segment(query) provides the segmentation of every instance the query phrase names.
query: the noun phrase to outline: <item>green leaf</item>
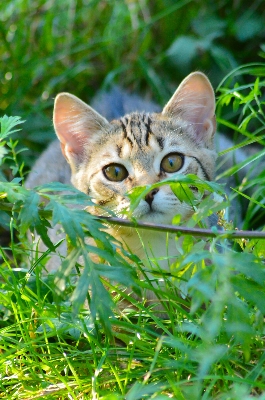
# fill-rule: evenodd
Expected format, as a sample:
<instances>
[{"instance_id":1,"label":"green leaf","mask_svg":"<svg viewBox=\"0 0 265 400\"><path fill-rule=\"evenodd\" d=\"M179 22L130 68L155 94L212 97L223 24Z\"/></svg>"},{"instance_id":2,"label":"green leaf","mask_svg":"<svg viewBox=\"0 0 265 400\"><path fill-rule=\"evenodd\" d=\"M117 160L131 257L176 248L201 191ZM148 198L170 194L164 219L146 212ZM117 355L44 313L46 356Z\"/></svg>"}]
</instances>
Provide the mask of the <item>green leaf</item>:
<instances>
[{"instance_id":1,"label":"green leaf","mask_svg":"<svg viewBox=\"0 0 265 400\"><path fill-rule=\"evenodd\" d=\"M46 246L52 251L56 250L55 249L55 248L49 237L48 233L48 229L50 226L49 222L47 220L43 219L38 222L40 223L36 223L35 226L36 231L43 241Z\"/></svg>"},{"instance_id":2,"label":"green leaf","mask_svg":"<svg viewBox=\"0 0 265 400\"><path fill-rule=\"evenodd\" d=\"M227 23L226 21L218 17L214 14L209 12L210 13L200 15L198 16L193 20L192 25L196 33L202 37L208 36L210 35L216 37L214 38L219 37L223 35L226 27Z\"/></svg>"},{"instance_id":3,"label":"green leaf","mask_svg":"<svg viewBox=\"0 0 265 400\"><path fill-rule=\"evenodd\" d=\"M127 195L130 201L130 211L129 215L131 215L135 209L136 209L140 202L152 189L166 185L172 185L172 190L175 189L180 196L182 201L187 200L190 205L190 199L194 199L194 193L190 190L189 186L193 186L197 188L200 193L202 193L205 191L218 193L223 195L224 191L222 185L215 183L217 182L206 181L197 177L196 175L192 174L182 175L184 174L177 174L172 178L168 178L160 182L144 187L137 187L131 190ZM181 184L181 190L179 188ZM183 192L186 191L186 193Z\"/></svg>"},{"instance_id":4,"label":"green leaf","mask_svg":"<svg viewBox=\"0 0 265 400\"><path fill-rule=\"evenodd\" d=\"M53 200L51 200L44 209L48 210L52 210L52 222L54 227L58 223L62 224L65 232L68 236L72 244L76 245L77 241L77 237L84 238L84 233L81 225L82 221L82 217L85 212L83 212L81 217L79 210L71 209L62 204L59 203Z\"/></svg>"},{"instance_id":5,"label":"green leaf","mask_svg":"<svg viewBox=\"0 0 265 400\"><path fill-rule=\"evenodd\" d=\"M236 271L243 273L243 274L252 279L257 283L263 285L265 282L265 267L262 263L262 259L257 259L253 254L239 253L234 253L232 257L231 258L231 264L236 266Z\"/></svg>"},{"instance_id":6,"label":"green leaf","mask_svg":"<svg viewBox=\"0 0 265 400\"><path fill-rule=\"evenodd\" d=\"M117 263L115 264L110 265L102 264L95 264L95 269L98 273L101 276L105 276L109 280L113 282L120 283L126 287L131 287L135 286L135 281L133 280L137 278L136 271L131 267L132 268L125 267L127 266L123 264L117 265Z\"/></svg>"},{"instance_id":7,"label":"green leaf","mask_svg":"<svg viewBox=\"0 0 265 400\"><path fill-rule=\"evenodd\" d=\"M236 344L242 344L242 347L246 360L249 360L251 343L253 340L255 333L254 329L251 323L249 312L247 305L235 297L231 300L233 301L228 300L226 315L225 326L226 331L229 336L234 339Z\"/></svg>"},{"instance_id":8,"label":"green leaf","mask_svg":"<svg viewBox=\"0 0 265 400\"><path fill-rule=\"evenodd\" d=\"M236 37L241 41L244 42L256 36L261 32L264 27L264 23L262 15L258 15L257 13L253 13L252 11L251 14L247 8L246 11L242 13L236 21L234 26L235 28Z\"/></svg>"},{"instance_id":9,"label":"green leaf","mask_svg":"<svg viewBox=\"0 0 265 400\"><path fill-rule=\"evenodd\" d=\"M233 283L235 291L236 291L246 300L256 307L264 314L265 312L265 304L264 300L265 296L265 288L262 286L256 283L246 279L245 277L240 276L236 277L232 277L231 282Z\"/></svg>"},{"instance_id":10,"label":"green leaf","mask_svg":"<svg viewBox=\"0 0 265 400\"><path fill-rule=\"evenodd\" d=\"M91 261L89 258L89 256L82 251L81 254L84 255L84 268L83 266L82 272L78 280L74 291L71 297L71 301L73 302L73 313L77 313L82 305L83 305L86 299L88 294L88 290L90 289L91 281ZM94 320L95 319L95 315L93 315Z\"/></svg>"},{"instance_id":11,"label":"green leaf","mask_svg":"<svg viewBox=\"0 0 265 400\"><path fill-rule=\"evenodd\" d=\"M82 251L81 247L77 247L72 249L67 256L63 261L60 266L57 272L56 273L54 281L56 286L55 285L56 289L58 295L64 291L66 287L66 280L70 275L72 273L77 262L79 262L79 259L82 253Z\"/></svg>"},{"instance_id":12,"label":"green leaf","mask_svg":"<svg viewBox=\"0 0 265 400\"><path fill-rule=\"evenodd\" d=\"M113 314L114 303L112 298L110 294L107 290L103 285L98 274L95 269L92 269L90 274L91 282L91 295L90 308L92 316L95 318L98 313L101 322L110 333L111 328L110 318Z\"/></svg>"},{"instance_id":13,"label":"green leaf","mask_svg":"<svg viewBox=\"0 0 265 400\"><path fill-rule=\"evenodd\" d=\"M6 198L10 203L14 204L18 202L18 201L22 201L25 200L28 194L28 191L16 182L0 182L0 198Z\"/></svg>"},{"instance_id":14,"label":"green leaf","mask_svg":"<svg viewBox=\"0 0 265 400\"><path fill-rule=\"evenodd\" d=\"M33 228L40 223L39 211L38 207L39 205L40 199L39 195L35 192L33 191L29 191L28 194L23 203L20 210L19 217L21 225L21 232L23 236L31 226L32 229Z\"/></svg>"},{"instance_id":15,"label":"green leaf","mask_svg":"<svg viewBox=\"0 0 265 400\"><path fill-rule=\"evenodd\" d=\"M40 194L46 198L51 199L63 204L74 204L76 205L81 204L84 208L88 206L95 205L91 200L91 199L88 195L69 185L63 184L59 182L53 182L36 187L35 190Z\"/></svg>"},{"instance_id":16,"label":"green leaf","mask_svg":"<svg viewBox=\"0 0 265 400\"><path fill-rule=\"evenodd\" d=\"M21 117L16 117L18 116L13 117L9 117L5 115L6 116L1 117L0 120L1 127L0 136L0 141L4 139L13 133L14 133L20 130L21 129L13 129L13 128L22 123L24 123L25 122L21 120Z\"/></svg>"},{"instance_id":17,"label":"green leaf","mask_svg":"<svg viewBox=\"0 0 265 400\"><path fill-rule=\"evenodd\" d=\"M95 320L97 315L98 315L102 323L110 334L110 318L113 314L112 309L114 305L113 301L109 293L106 289L101 282L99 274L96 270L93 262L90 258L88 254L84 248L82 251L82 255L84 262L84 267L81 276L80 276L75 289L71 298L71 300L73 303L73 312L76 313L83 304L88 295L88 291L90 292L89 299L90 297L89 305L91 313L93 320Z\"/></svg>"},{"instance_id":18,"label":"green leaf","mask_svg":"<svg viewBox=\"0 0 265 400\"><path fill-rule=\"evenodd\" d=\"M184 202L193 205L196 199L195 195L192 191L188 186L183 186L182 184L176 183L174 183L170 185L171 189L178 199L182 202Z\"/></svg>"},{"instance_id":19,"label":"green leaf","mask_svg":"<svg viewBox=\"0 0 265 400\"><path fill-rule=\"evenodd\" d=\"M169 58L173 64L174 64L183 71L190 70L192 61L198 56L199 52L203 51L207 51L210 47L213 39L214 39L214 35L210 35L203 38L197 38L193 36L184 35L178 36L176 40L174 41L166 52L166 54Z\"/></svg>"},{"instance_id":20,"label":"green leaf","mask_svg":"<svg viewBox=\"0 0 265 400\"><path fill-rule=\"evenodd\" d=\"M213 365L215 363L221 358L228 352L227 346L219 344L215 345L209 343L205 344L199 348L196 352L197 357L199 362L199 368L198 375L199 379L204 379L205 375L206 375L210 372L211 368Z\"/></svg>"},{"instance_id":21,"label":"green leaf","mask_svg":"<svg viewBox=\"0 0 265 400\"><path fill-rule=\"evenodd\" d=\"M32 231L35 230L40 236L44 243L51 251L55 250L54 246L50 239L48 235L48 228L50 228L50 223L45 218L41 218L39 214L39 207L40 197L36 192L32 191L27 191L27 195L22 203L19 214L20 226L20 233L22 236L26 234L29 229Z\"/></svg>"}]
</instances>

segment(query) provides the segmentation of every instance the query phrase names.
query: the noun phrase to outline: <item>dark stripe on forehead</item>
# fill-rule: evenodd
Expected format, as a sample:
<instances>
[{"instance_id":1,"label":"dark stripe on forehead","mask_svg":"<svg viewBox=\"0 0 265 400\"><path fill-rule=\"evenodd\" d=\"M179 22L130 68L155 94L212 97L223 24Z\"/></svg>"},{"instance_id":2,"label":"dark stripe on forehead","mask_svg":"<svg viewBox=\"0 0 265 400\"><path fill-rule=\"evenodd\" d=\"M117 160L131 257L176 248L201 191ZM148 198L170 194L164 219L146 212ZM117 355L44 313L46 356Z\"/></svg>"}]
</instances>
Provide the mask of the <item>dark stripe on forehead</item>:
<instances>
[{"instance_id":1,"label":"dark stripe on forehead","mask_svg":"<svg viewBox=\"0 0 265 400\"><path fill-rule=\"evenodd\" d=\"M151 131L151 125L152 121L149 115L143 115L143 118L145 118L144 123L146 127L147 131Z\"/></svg>"},{"instance_id":2,"label":"dark stripe on forehead","mask_svg":"<svg viewBox=\"0 0 265 400\"><path fill-rule=\"evenodd\" d=\"M150 117L149 116L148 114L146 117L147 117L144 122L146 128L145 143L147 145L149 145L149 141L150 135L152 135L153 134L151 129L151 125L152 121ZM143 119L145 116L145 115L143 115Z\"/></svg>"},{"instance_id":3,"label":"dark stripe on forehead","mask_svg":"<svg viewBox=\"0 0 265 400\"><path fill-rule=\"evenodd\" d=\"M164 148L164 138L160 137L156 137L157 142L161 150L165 149Z\"/></svg>"},{"instance_id":4,"label":"dark stripe on forehead","mask_svg":"<svg viewBox=\"0 0 265 400\"><path fill-rule=\"evenodd\" d=\"M142 126L141 121L138 115L138 121L135 121L135 123L139 130L140 134L139 136L134 134L133 128L132 130L133 131L131 131L139 147L140 148L141 148L141 144L142 132ZM132 124L131 126L133 126Z\"/></svg>"},{"instance_id":5,"label":"dark stripe on forehead","mask_svg":"<svg viewBox=\"0 0 265 400\"><path fill-rule=\"evenodd\" d=\"M201 162L197 157L193 156L190 156L193 158L197 161L201 168L206 179L206 180L211 181L211 178L210 177L203 166Z\"/></svg>"},{"instance_id":6,"label":"dark stripe on forehead","mask_svg":"<svg viewBox=\"0 0 265 400\"><path fill-rule=\"evenodd\" d=\"M128 121L125 117L125 121L126 125L124 123L121 118L120 121L123 132L124 136L124 139L127 139L131 146L133 146L132 140L128 137L127 129L126 128L127 123L128 125Z\"/></svg>"},{"instance_id":7,"label":"dark stripe on forehead","mask_svg":"<svg viewBox=\"0 0 265 400\"><path fill-rule=\"evenodd\" d=\"M118 145L116 146L117 150L117 153L119 157L120 157L122 149L122 146Z\"/></svg>"},{"instance_id":8,"label":"dark stripe on forehead","mask_svg":"<svg viewBox=\"0 0 265 400\"><path fill-rule=\"evenodd\" d=\"M134 143L137 143L138 146L141 147L141 122L138 116L139 115L132 115L128 122L127 123L129 130L127 130L127 139L129 134L130 135ZM137 128L139 129L140 135L137 134Z\"/></svg>"}]
</instances>

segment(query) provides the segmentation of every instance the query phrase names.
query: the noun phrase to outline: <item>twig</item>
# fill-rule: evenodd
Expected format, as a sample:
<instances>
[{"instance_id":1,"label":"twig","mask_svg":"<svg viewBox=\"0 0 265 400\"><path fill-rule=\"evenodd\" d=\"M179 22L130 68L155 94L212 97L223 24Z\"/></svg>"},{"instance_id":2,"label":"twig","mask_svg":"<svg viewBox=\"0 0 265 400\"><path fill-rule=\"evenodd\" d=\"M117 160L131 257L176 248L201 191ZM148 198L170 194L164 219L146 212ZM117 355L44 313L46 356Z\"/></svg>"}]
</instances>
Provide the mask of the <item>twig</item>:
<instances>
[{"instance_id":1,"label":"twig","mask_svg":"<svg viewBox=\"0 0 265 400\"><path fill-rule=\"evenodd\" d=\"M94 218L98 220L109 224L122 226L143 229L159 231L163 232L174 233L178 235L191 235L201 237L220 237L230 239L265 239L265 232L255 231L242 230L230 231L225 231L219 230L215 227L209 229L195 228L191 228L182 226L170 225L157 224L146 222L137 221L132 221L124 219L112 217L95 216ZM4 211L14 211L18 212L19 208L15 210L13 205L9 203L2 202L0 209ZM51 218L53 212L39 208L39 215L45 218Z\"/></svg>"},{"instance_id":2,"label":"twig","mask_svg":"<svg viewBox=\"0 0 265 400\"><path fill-rule=\"evenodd\" d=\"M215 226L211 229L194 228L190 228L182 226L170 225L156 224L144 222L137 221L137 222L132 221L118 218L108 217L97 217L100 221L105 222L116 225L136 228L154 230L158 231L178 234L198 236L201 237L219 237L231 239L238 239L243 238L248 239L265 239L265 232L255 231L249 231L245 230L239 231L227 231L217 230Z\"/></svg>"}]
</instances>

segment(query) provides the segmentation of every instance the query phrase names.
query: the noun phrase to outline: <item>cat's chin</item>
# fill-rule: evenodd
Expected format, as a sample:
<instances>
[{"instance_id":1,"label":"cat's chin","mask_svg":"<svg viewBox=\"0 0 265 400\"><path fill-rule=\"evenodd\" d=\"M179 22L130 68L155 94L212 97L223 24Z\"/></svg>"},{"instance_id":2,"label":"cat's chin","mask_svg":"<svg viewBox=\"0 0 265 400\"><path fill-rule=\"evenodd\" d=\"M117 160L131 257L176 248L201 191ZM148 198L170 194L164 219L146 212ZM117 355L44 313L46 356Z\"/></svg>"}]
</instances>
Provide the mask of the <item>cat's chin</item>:
<instances>
[{"instance_id":1,"label":"cat's chin","mask_svg":"<svg viewBox=\"0 0 265 400\"><path fill-rule=\"evenodd\" d=\"M173 216L170 215L170 216L163 212L155 211L150 210L149 212L137 217L138 220L142 222L147 222L157 224L171 224L172 222Z\"/></svg>"}]
</instances>

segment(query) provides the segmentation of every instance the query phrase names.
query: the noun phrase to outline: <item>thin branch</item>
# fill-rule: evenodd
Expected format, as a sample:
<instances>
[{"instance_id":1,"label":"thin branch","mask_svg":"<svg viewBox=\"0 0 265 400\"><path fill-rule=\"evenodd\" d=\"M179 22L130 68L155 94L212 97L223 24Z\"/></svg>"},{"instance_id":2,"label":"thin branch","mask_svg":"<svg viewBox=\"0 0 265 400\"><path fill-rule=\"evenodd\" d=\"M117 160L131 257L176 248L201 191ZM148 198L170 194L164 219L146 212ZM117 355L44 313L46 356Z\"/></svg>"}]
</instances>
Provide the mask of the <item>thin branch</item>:
<instances>
[{"instance_id":1,"label":"thin branch","mask_svg":"<svg viewBox=\"0 0 265 400\"><path fill-rule=\"evenodd\" d=\"M217 230L215 226L211 229L194 228L190 228L182 226L170 225L156 224L144 222L137 221L137 222L132 221L118 218L108 217L97 217L97 219L110 224L135 228L154 230L164 232L173 233L181 235L190 235L202 237L220 237L230 239L238 239L242 238L247 239L265 239L265 232L255 231L249 231L245 230L239 231L227 231Z\"/></svg>"},{"instance_id":2,"label":"thin branch","mask_svg":"<svg viewBox=\"0 0 265 400\"><path fill-rule=\"evenodd\" d=\"M94 218L102 222L109 224L142 229L153 230L163 232L174 233L178 235L191 235L199 237L217 237L231 239L265 239L265 232L244 230L228 231L217 230L216 227L210 229L194 228L184 227L186 226L167 225L150 223L138 221L132 221L124 219L111 217L95 216ZM19 208L14 210L14 206L9 203L2 202L0 206L0 210L12 212L11 211L19 212ZM39 208L39 216L49 219L52 215L53 212Z\"/></svg>"}]
</instances>

